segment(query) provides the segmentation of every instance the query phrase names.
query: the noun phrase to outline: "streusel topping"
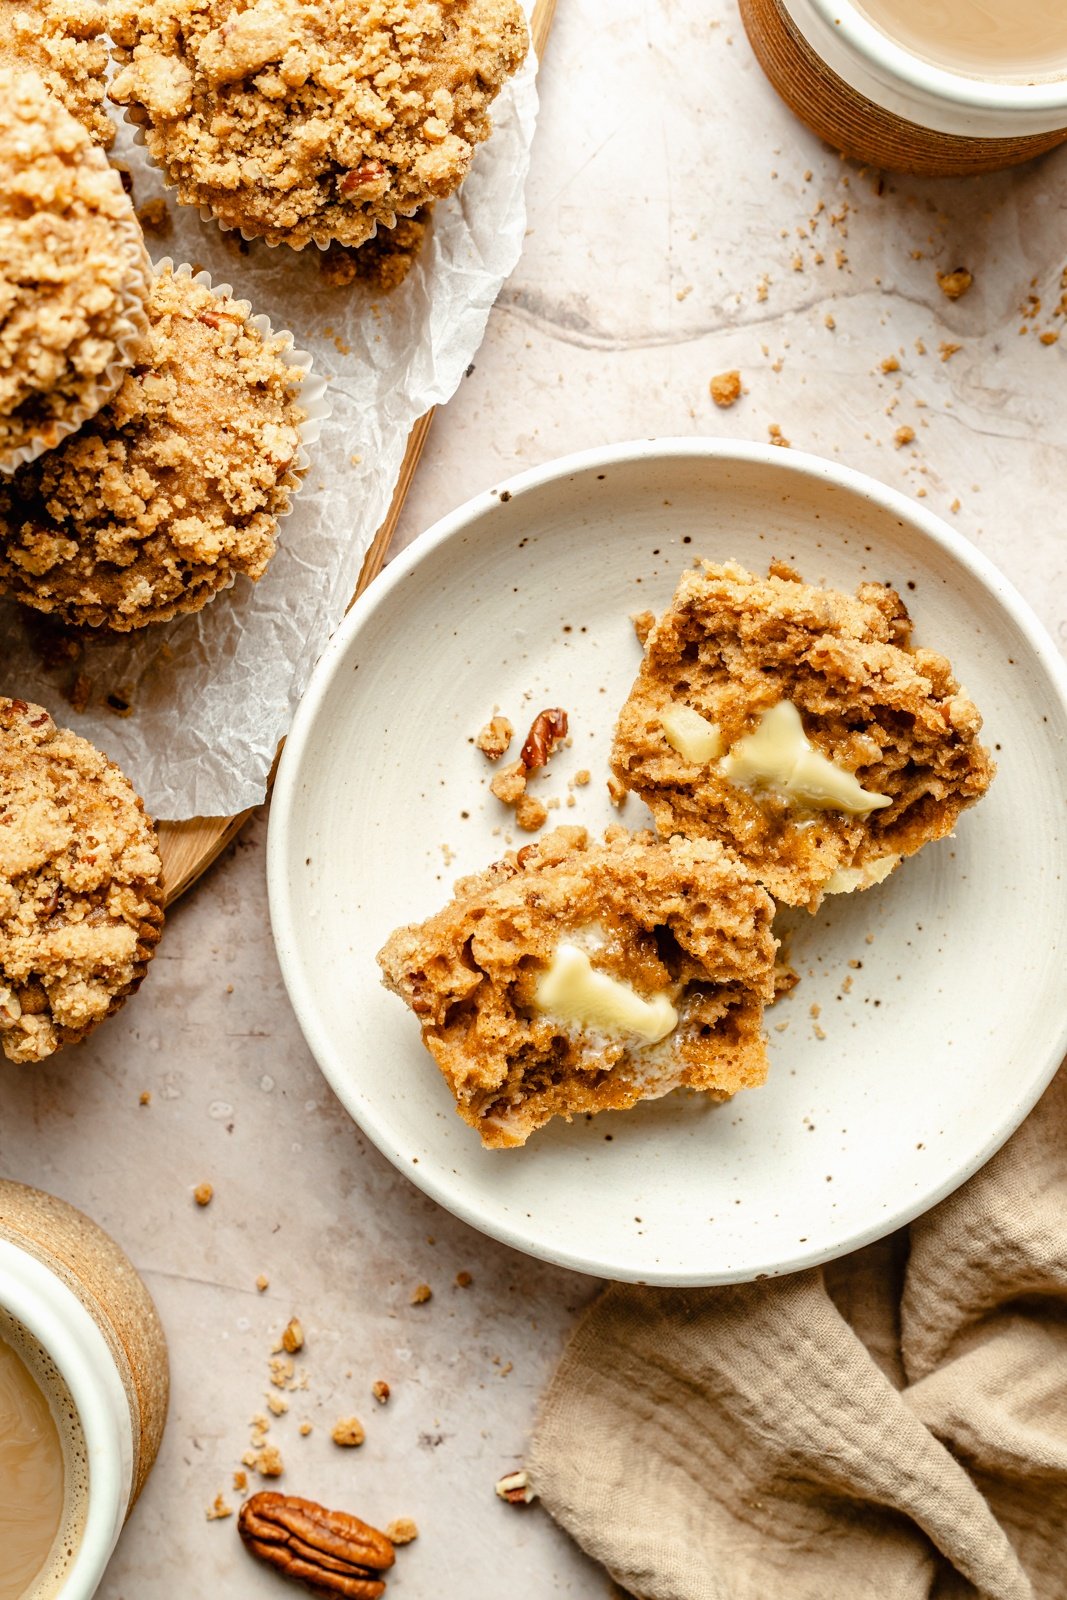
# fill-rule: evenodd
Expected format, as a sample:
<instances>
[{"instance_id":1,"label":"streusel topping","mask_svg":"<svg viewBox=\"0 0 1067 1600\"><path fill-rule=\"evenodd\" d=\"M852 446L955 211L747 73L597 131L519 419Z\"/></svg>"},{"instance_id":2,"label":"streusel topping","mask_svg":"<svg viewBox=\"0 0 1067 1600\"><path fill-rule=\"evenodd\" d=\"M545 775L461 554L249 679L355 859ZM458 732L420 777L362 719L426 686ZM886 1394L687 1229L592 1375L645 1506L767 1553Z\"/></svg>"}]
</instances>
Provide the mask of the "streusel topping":
<instances>
[{"instance_id":1,"label":"streusel topping","mask_svg":"<svg viewBox=\"0 0 1067 1600\"><path fill-rule=\"evenodd\" d=\"M0 66L33 68L39 72L51 91L87 130L95 143L108 150L115 138L115 126L104 107L108 52L105 38L106 18L102 0L0 0Z\"/></svg>"},{"instance_id":2,"label":"streusel topping","mask_svg":"<svg viewBox=\"0 0 1067 1600\"><path fill-rule=\"evenodd\" d=\"M356 246L430 201L452 193L468 172L475 146L491 133L490 103L525 57L529 35L517 0L257 0L245 6L229 0L111 0L108 19L121 66L111 96L144 122L147 147L185 202L208 207L224 225L301 249L311 241Z\"/></svg>"},{"instance_id":3,"label":"streusel topping","mask_svg":"<svg viewBox=\"0 0 1067 1600\"><path fill-rule=\"evenodd\" d=\"M34 439L55 443L57 427L99 404L116 385L107 373L145 325L140 302L148 269L131 203L118 176L84 129L48 90L38 73L0 66L0 465Z\"/></svg>"},{"instance_id":4,"label":"streusel topping","mask_svg":"<svg viewBox=\"0 0 1067 1600\"><path fill-rule=\"evenodd\" d=\"M149 297L150 349L146 360L131 371L113 400L83 429L0 485L0 591L70 622L123 631L199 609L239 574L258 580L275 550L277 521L298 481L299 426L305 417L297 392L300 375L284 361L280 339L265 339L251 322L245 305L167 269L154 278Z\"/></svg>"},{"instance_id":5,"label":"streusel topping","mask_svg":"<svg viewBox=\"0 0 1067 1600\"><path fill-rule=\"evenodd\" d=\"M42 708L17 699L0 698L0 1044L10 1061L34 1062L81 1038L118 1007L141 982L162 928L161 864L152 825L125 775L87 740L57 726Z\"/></svg>"}]
</instances>

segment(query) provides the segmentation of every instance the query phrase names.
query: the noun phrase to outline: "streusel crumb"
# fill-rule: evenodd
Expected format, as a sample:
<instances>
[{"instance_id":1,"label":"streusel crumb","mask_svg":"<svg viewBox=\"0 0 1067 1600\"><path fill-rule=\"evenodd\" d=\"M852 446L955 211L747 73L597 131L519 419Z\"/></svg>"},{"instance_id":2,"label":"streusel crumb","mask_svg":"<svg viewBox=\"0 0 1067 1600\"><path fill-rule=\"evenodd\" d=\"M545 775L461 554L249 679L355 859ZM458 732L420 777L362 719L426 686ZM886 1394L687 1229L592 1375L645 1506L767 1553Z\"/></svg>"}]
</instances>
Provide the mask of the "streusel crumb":
<instances>
[{"instance_id":1,"label":"streusel crumb","mask_svg":"<svg viewBox=\"0 0 1067 1600\"><path fill-rule=\"evenodd\" d=\"M488 106L525 57L529 38L522 9L514 0L324 0L258 0L239 10L228 0L110 0L109 25L120 65L110 93L144 123L148 149L184 202L209 208L223 225L301 249L311 241L356 246L428 203L453 192L467 173L475 146L491 133Z\"/></svg>"},{"instance_id":2,"label":"streusel crumb","mask_svg":"<svg viewBox=\"0 0 1067 1600\"><path fill-rule=\"evenodd\" d=\"M85 739L57 727L44 709L21 700L0 698L0 1045L12 1062L35 1062L84 1037L139 987L162 931L162 869L152 825L125 775Z\"/></svg>"},{"instance_id":3,"label":"streusel crumb","mask_svg":"<svg viewBox=\"0 0 1067 1600\"><path fill-rule=\"evenodd\" d=\"M105 81L108 62L105 9L100 0L0 0L0 67L31 68L39 72L49 89L84 127L95 143L108 150L115 139L115 126L105 109Z\"/></svg>"},{"instance_id":4,"label":"streusel crumb","mask_svg":"<svg viewBox=\"0 0 1067 1600\"><path fill-rule=\"evenodd\" d=\"M146 359L130 372L115 397L80 431L0 485L0 589L40 611L54 613L68 622L125 631L199 609L240 574L255 581L263 574L275 549L278 516L287 510L298 476L299 427L305 416L295 389L301 378L283 360L281 340L266 340L250 321L244 304L166 270L153 279L148 305L151 345Z\"/></svg>"},{"instance_id":5,"label":"streusel crumb","mask_svg":"<svg viewBox=\"0 0 1067 1600\"><path fill-rule=\"evenodd\" d=\"M648 803L660 833L719 838L736 851L776 899L816 909L823 892L848 892L877 884L923 844L950 834L960 814L984 794L995 768L978 738L982 719L941 654L910 646L911 620L899 594L882 584L864 583L854 595L806 585L794 571L777 562L764 579L735 564L705 563L683 577L670 606L648 637L641 669L618 721L611 760L616 778ZM747 777L731 767L740 745L748 745L772 711L781 727L783 709L810 770L822 761L838 771L834 795L785 788L767 773Z\"/></svg>"},{"instance_id":6,"label":"streusel crumb","mask_svg":"<svg viewBox=\"0 0 1067 1600\"><path fill-rule=\"evenodd\" d=\"M119 373L109 371L146 325L141 305L149 269L131 204L117 174L83 128L48 90L38 73L0 65L0 464L14 465L15 453L38 440L37 448L54 446L63 423L65 433L114 391Z\"/></svg>"},{"instance_id":7,"label":"streusel crumb","mask_svg":"<svg viewBox=\"0 0 1067 1600\"><path fill-rule=\"evenodd\" d=\"M520 1145L549 1119L623 1108L686 1084L721 1100L767 1075L761 1009L774 995L773 903L737 859L716 840L656 839L649 833L631 834L616 825L597 843L581 828L563 827L457 884L453 901L423 923L396 930L378 955L386 986L406 1001L420 1022L423 1040L453 1092L459 1113L491 1148ZM586 968L587 1009L548 983L561 960ZM621 992L624 1009L614 1018L610 1008Z\"/></svg>"}]
</instances>

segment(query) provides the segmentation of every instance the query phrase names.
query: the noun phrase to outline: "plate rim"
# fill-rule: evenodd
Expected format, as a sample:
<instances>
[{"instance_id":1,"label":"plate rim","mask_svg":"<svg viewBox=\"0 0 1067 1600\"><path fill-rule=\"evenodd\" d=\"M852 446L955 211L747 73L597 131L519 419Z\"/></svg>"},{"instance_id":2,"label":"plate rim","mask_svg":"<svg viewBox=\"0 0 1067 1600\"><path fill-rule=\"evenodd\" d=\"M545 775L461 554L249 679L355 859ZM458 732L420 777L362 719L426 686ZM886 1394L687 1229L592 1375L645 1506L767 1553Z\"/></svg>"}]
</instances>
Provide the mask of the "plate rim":
<instances>
[{"instance_id":1,"label":"plate rim","mask_svg":"<svg viewBox=\"0 0 1067 1600\"><path fill-rule=\"evenodd\" d=\"M268 902L272 934L286 992L305 1041L317 1065L348 1116L406 1179L452 1214L484 1234L526 1255L597 1278L667 1287L711 1287L787 1275L824 1264L877 1241L923 1215L961 1187L995 1155L1032 1111L1067 1055L1067 998L1046 1064L973 1157L918 1199L829 1245L793 1254L769 1269L733 1268L688 1272L627 1269L625 1262L607 1262L581 1250L531 1241L507 1220L491 1217L421 1163L413 1171L410 1156L400 1150L365 1095L355 1111L345 1090L350 1086L319 1028L312 987L303 980L289 891L292 814L301 781L303 759L326 695L362 629L417 566L503 501L552 483L599 469L653 459L659 462L695 457L762 466L785 477L814 478L859 495L899 518L965 566L996 599L1020 630L1067 716L1067 667L1046 627L1013 584L978 547L908 495L854 468L813 454L725 436L664 436L595 447L556 458L503 479L441 516L399 553L349 610L315 665L282 750L271 802L266 851Z\"/></svg>"}]
</instances>

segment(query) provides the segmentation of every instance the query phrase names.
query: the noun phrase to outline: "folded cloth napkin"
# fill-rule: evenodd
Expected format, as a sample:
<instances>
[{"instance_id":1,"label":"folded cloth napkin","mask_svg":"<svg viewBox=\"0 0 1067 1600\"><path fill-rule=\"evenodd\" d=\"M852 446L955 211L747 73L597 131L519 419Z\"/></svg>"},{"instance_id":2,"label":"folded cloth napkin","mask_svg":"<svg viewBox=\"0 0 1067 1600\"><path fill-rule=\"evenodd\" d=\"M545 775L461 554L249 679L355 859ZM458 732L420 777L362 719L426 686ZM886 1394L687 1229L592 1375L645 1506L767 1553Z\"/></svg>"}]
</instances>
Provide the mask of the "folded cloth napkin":
<instances>
[{"instance_id":1,"label":"folded cloth napkin","mask_svg":"<svg viewBox=\"0 0 1067 1600\"><path fill-rule=\"evenodd\" d=\"M967 1185L905 1231L819 1271L732 1288L673 1292L614 1285L586 1313L570 1341L543 1402L527 1466L532 1487L557 1521L631 1593L645 1600L1059 1600L1067 1596L1067 1064L1034 1112L1004 1149Z\"/></svg>"}]
</instances>

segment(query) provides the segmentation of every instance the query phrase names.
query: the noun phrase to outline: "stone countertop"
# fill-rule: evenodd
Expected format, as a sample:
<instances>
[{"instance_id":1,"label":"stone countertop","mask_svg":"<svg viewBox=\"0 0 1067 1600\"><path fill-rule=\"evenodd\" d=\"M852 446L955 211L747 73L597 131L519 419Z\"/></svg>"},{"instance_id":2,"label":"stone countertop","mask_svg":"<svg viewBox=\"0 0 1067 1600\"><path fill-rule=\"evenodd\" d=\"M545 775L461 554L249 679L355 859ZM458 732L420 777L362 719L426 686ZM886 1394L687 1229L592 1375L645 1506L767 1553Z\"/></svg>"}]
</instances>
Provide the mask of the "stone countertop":
<instances>
[{"instance_id":1,"label":"stone countertop","mask_svg":"<svg viewBox=\"0 0 1067 1600\"><path fill-rule=\"evenodd\" d=\"M485 344L455 400L438 416L401 524L400 545L475 491L563 452L637 435L712 434L768 439L842 459L924 499L1004 569L1061 642L1067 640L1065 505L1067 317L1059 310L1067 251L1067 150L1017 172L952 185L881 177L838 160L793 120L760 77L730 0L562 0L544 68L526 253L493 312ZM269 933L264 880L265 817L260 816L173 915L143 993L85 1045L45 1067L0 1073L0 1163L6 1172L80 1205L124 1242L155 1294L170 1338L175 1392L161 1458L100 1591L105 1600L295 1595L242 1553L232 1519L206 1520L216 1493L236 1506L232 1477L269 1391L268 1357L290 1315L303 1319L308 1344L295 1366L307 1379L269 1429L287 1468L279 1487L353 1509L376 1524L411 1515L421 1538L401 1554L389 1594L519 1600L612 1594L611 1581L572 1547L538 1508L512 1509L493 1497L494 1480L520 1462L536 1400L574 1316L597 1289L593 1281L525 1259L453 1220L403 1180L342 1113L304 1046L282 987ZM736 367L746 392L728 411L711 403L709 378ZM328 1437L336 1419L355 1414L367 1429L362 1448L342 1451ZM946 299L936 274L962 265L975 279L963 300ZM203 1180L215 1185L212 1204L198 1209L191 1192ZM384 1407L370 1393L378 1378L393 1390ZM412 1306L412 1290L425 1282L433 1299Z\"/></svg>"}]
</instances>

